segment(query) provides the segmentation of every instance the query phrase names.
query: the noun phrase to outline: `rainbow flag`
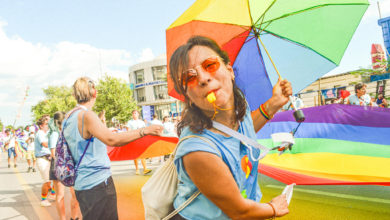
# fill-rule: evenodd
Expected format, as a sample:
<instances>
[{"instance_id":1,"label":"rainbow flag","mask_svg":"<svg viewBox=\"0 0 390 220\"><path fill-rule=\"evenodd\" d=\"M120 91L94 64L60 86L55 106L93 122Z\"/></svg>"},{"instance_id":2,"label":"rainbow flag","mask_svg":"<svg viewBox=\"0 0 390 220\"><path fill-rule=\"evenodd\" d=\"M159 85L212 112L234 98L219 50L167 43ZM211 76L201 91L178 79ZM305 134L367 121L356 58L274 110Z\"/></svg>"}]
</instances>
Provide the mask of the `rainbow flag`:
<instances>
[{"instance_id":1,"label":"rainbow flag","mask_svg":"<svg viewBox=\"0 0 390 220\"><path fill-rule=\"evenodd\" d=\"M307 119L300 126L295 134L295 143L292 149L279 156L277 151L271 151L260 163L259 171L264 174L284 183L289 184L294 183L302 185L348 185L352 184L363 185L390 185L390 109L375 107L368 107L333 104L329 105L302 109ZM298 125L293 118L292 111L279 113L257 133L258 142L268 147L278 146L270 138L272 133L291 132Z\"/></svg>"},{"instance_id":2,"label":"rainbow flag","mask_svg":"<svg viewBox=\"0 0 390 220\"><path fill-rule=\"evenodd\" d=\"M107 146L107 152L109 157L111 161L132 160L136 159L149 158L166 155L172 153L175 148L178 141L178 137L173 137L153 136L150 135L143 137L127 144L127 145L120 147L115 147Z\"/></svg>"}]
</instances>

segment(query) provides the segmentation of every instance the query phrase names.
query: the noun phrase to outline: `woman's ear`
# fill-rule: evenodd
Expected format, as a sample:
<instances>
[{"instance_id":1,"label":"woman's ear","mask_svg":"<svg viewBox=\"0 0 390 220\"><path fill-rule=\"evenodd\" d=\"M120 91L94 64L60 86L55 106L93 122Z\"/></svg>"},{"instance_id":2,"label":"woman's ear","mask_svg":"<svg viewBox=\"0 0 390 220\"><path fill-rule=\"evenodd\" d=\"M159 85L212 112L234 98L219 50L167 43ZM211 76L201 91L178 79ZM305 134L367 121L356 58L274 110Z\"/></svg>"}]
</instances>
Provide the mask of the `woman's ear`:
<instances>
[{"instance_id":1,"label":"woman's ear","mask_svg":"<svg viewBox=\"0 0 390 220\"><path fill-rule=\"evenodd\" d=\"M235 77L233 69L230 63L230 61L227 65L226 63L226 67L229 72L230 72L231 78L234 82Z\"/></svg>"},{"instance_id":2,"label":"woman's ear","mask_svg":"<svg viewBox=\"0 0 390 220\"><path fill-rule=\"evenodd\" d=\"M97 96L97 91L94 87L94 91L93 98L96 98Z\"/></svg>"}]
</instances>

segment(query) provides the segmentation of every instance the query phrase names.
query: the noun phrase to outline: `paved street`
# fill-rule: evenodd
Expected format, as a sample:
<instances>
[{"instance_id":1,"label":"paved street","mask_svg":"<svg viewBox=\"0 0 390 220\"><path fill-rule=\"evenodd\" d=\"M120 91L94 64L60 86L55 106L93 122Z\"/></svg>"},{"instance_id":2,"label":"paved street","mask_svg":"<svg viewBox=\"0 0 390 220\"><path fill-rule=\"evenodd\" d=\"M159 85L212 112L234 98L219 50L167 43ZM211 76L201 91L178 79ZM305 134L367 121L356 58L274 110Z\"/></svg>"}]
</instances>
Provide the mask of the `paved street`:
<instances>
[{"instance_id":1,"label":"paved street","mask_svg":"<svg viewBox=\"0 0 390 220\"><path fill-rule=\"evenodd\" d=\"M43 220L58 219L58 216L54 201L51 207L40 207L40 189L42 181L38 170L34 173L27 173L27 161L19 159L17 168L7 168L7 156L5 152L1 152L0 159L0 220L45 219ZM135 175L134 163L131 161L112 162L112 170L118 196L118 210L120 219L143 219L143 211L140 190L141 186L145 183L149 176ZM70 203L69 205L70 194L69 189L66 189L65 202L67 219L70 219ZM148 162L148 168L156 169L157 165L152 165ZM140 166L142 173L142 166Z\"/></svg>"},{"instance_id":2,"label":"paved street","mask_svg":"<svg viewBox=\"0 0 390 220\"><path fill-rule=\"evenodd\" d=\"M292 204L289 208L291 213L281 219L308 219L325 220L332 219L353 220L390 219L390 202L389 198L390 192L390 188L383 186L340 186L337 185L333 186L295 186ZM24 160L19 162L17 168L7 168L7 156L3 151L0 156L0 220L45 219L43 220L58 219L54 202L51 207L40 207L40 196L41 178L39 172L33 173L27 173L27 164ZM136 175L133 161L122 161L120 162L112 162L111 167L115 184L118 200L118 207L119 219L144 219L144 214L140 189L150 176ZM262 175L259 179L260 186L263 194L262 202L268 202L274 197L281 193L285 185L268 177ZM67 189L65 197L67 219L70 219L70 209L69 205L70 193ZM148 163L148 168L155 170L159 165ZM140 166L142 173L142 166Z\"/></svg>"}]
</instances>

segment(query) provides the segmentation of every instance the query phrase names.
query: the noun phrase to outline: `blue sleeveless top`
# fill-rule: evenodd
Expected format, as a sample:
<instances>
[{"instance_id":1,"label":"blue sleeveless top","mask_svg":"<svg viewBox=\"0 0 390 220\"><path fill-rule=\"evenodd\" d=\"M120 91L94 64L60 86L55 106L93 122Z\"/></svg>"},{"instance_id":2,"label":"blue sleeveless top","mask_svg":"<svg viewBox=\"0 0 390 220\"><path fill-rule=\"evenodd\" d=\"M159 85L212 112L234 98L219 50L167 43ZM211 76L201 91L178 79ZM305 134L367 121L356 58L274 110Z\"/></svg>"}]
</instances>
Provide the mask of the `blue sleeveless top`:
<instances>
[{"instance_id":1,"label":"blue sleeveless top","mask_svg":"<svg viewBox=\"0 0 390 220\"><path fill-rule=\"evenodd\" d=\"M257 181L258 171L258 161L253 161L249 155L249 149L237 139L233 137L227 137L205 129L202 134L198 134L191 132L187 126L181 134L180 138L190 135L202 136L210 140L217 146L221 153L223 161L227 164L243 197L249 199L259 202L262 195ZM176 209L188 199L192 194L198 190L188 175L183 165L182 157L192 152L199 151L209 152L218 156L219 154L210 144L199 138L194 137L184 140L180 145L177 151L174 162L177 168L179 181L178 188L178 193L174 201L174 208ZM187 219L229 219L227 215L206 197L202 193L196 198L190 204L178 213L183 217ZM256 140L256 134L254 129L249 107L247 111L243 121L239 127L238 132ZM260 154L260 150L252 147L252 155L257 158Z\"/></svg>"},{"instance_id":2,"label":"blue sleeveless top","mask_svg":"<svg viewBox=\"0 0 390 220\"><path fill-rule=\"evenodd\" d=\"M81 162L77 171L77 175L74 187L75 190L86 190L90 189L104 181L111 176L110 166L110 162L109 158L107 154L107 149L106 145L97 138L93 137L89 144L88 148ZM78 114L85 111L78 110L73 113L67 121L65 127L62 124L64 131L64 136L68 144L76 166L87 145L89 138L88 140L81 137L78 127Z\"/></svg>"}]
</instances>

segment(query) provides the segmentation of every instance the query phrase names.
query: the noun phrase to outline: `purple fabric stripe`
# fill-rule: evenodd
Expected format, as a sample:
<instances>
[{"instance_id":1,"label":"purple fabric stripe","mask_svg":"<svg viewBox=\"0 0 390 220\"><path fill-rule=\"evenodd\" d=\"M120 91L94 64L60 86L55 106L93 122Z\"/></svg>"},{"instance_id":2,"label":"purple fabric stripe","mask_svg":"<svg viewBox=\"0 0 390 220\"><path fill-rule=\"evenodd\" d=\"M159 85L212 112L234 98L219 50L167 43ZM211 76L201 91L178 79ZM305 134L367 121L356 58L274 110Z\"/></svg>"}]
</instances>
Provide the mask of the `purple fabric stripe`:
<instances>
[{"instance_id":1,"label":"purple fabric stripe","mask_svg":"<svg viewBox=\"0 0 390 220\"><path fill-rule=\"evenodd\" d=\"M345 124L358 126L377 127L390 127L390 109L386 108L372 107L367 107L352 105L333 104L329 105L306 108L302 109L306 117L305 122L310 123L324 123ZM293 116L292 111L283 112L277 113L271 122L295 121Z\"/></svg>"}]
</instances>

